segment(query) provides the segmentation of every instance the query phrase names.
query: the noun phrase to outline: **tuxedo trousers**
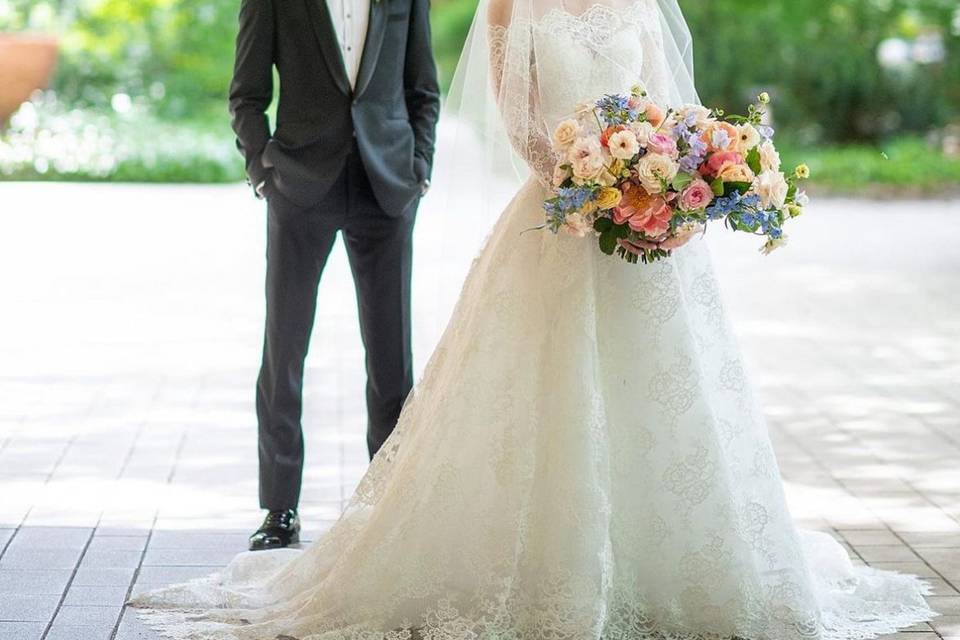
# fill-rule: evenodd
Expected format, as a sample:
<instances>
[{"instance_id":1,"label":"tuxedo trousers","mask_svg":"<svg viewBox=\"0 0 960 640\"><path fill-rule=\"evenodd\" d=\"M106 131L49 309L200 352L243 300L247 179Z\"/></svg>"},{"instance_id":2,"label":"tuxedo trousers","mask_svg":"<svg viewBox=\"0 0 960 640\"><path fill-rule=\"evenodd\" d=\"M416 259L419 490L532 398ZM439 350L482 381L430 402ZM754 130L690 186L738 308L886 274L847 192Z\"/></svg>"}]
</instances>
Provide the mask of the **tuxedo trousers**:
<instances>
[{"instance_id":1,"label":"tuxedo trousers","mask_svg":"<svg viewBox=\"0 0 960 640\"><path fill-rule=\"evenodd\" d=\"M342 234L356 290L361 335L366 359L367 446L371 459L392 432L413 382L410 297L411 285L412 237L417 201L404 212L386 212L377 204L358 151L354 149L330 191L315 205L304 209L292 203L268 182L265 188L268 205L266 296L266 317L263 356L256 391L259 450L259 490L261 507L268 510L297 509L300 497L304 459L302 408L304 366L318 302L317 293L323 270L338 234Z\"/></svg>"}]
</instances>

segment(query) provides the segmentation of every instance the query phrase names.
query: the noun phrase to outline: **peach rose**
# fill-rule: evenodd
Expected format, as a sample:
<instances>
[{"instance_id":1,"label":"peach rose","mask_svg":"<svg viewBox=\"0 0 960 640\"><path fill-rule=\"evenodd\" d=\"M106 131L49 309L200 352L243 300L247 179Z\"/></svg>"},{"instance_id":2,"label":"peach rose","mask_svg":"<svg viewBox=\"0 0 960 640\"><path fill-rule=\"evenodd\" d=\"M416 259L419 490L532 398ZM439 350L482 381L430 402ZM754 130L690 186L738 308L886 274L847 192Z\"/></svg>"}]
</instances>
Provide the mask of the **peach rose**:
<instances>
[{"instance_id":1,"label":"peach rose","mask_svg":"<svg viewBox=\"0 0 960 640\"><path fill-rule=\"evenodd\" d=\"M712 155L702 168L703 173L708 176L717 176L723 170L725 166L729 165L744 164L744 156L739 153L731 151L726 152L719 152Z\"/></svg>"},{"instance_id":2,"label":"peach rose","mask_svg":"<svg viewBox=\"0 0 960 640\"><path fill-rule=\"evenodd\" d=\"M723 166L716 176L725 182L752 182L755 176L752 170L745 164L733 164L732 163Z\"/></svg>"},{"instance_id":3,"label":"peach rose","mask_svg":"<svg viewBox=\"0 0 960 640\"><path fill-rule=\"evenodd\" d=\"M652 103L650 103L646 106L645 113L646 120L651 123L655 127L659 127L663 122L665 118L665 113L660 107Z\"/></svg>"},{"instance_id":4,"label":"peach rose","mask_svg":"<svg viewBox=\"0 0 960 640\"><path fill-rule=\"evenodd\" d=\"M557 147L565 149L570 147L577 139L580 135L582 128L580 124L576 120L568 119L561 122L556 128L553 135L554 142Z\"/></svg>"},{"instance_id":5,"label":"peach rose","mask_svg":"<svg viewBox=\"0 0 960 640\"><path fill-rule=\"evenodd\" d=\"M701 137L710 152L719 152L736 151L739 143L739 132L735 126L729 123L721 121L716 121L706 127Z\"/></svg>"}]
</instances>

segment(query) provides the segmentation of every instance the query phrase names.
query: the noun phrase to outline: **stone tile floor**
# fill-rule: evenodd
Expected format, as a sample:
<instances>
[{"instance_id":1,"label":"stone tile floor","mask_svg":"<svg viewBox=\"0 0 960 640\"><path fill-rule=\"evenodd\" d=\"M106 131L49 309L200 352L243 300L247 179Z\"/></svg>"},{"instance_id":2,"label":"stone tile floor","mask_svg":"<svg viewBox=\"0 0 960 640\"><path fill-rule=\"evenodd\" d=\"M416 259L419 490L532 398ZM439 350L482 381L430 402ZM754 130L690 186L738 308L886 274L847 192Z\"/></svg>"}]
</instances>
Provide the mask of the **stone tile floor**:
<instances>
[{"instance_id":1,"label":"stone tile floor","mask_svg":"<svg viewBox=\"0 0 960 640\"><path fill-rule=\"evenodd\" d=\"M0 640L155 639L121 605L132 591L208 573L243 549L246 536L258 523L253 392L262 333L263 211L242 186L182 187L0 184ZM855 561L927 576L937 592L931 601L944 616L896 637L960 639L960 249L960 202L822 201L795 223L790 248L765 259L754 252L750 238L710 234L729 305L767 413L794 514L801 525L829 531L845 543ZM346 261L338 247L324 280L306 387L307 468L302 512L312 537L329 525L364 470L361 352ZM439 324L433 294L424 286L416 293L418 361L424 362ZM419 275L441 270L427 224L418 238ZM421 219L444 215L443 196L434 194L424 203Z\"/></svg>"}]
</instances>

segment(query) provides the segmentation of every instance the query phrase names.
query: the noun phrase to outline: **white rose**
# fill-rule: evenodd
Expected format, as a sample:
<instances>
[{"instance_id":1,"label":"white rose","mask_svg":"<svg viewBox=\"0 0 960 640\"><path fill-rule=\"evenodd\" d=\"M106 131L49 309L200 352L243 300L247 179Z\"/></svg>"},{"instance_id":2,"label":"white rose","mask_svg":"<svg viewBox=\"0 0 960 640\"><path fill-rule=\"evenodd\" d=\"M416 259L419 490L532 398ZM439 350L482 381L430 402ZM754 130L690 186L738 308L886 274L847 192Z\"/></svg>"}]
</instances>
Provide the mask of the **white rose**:
<instances>
[{"instance_id":1,"label":"white rose","mask_svg":"<svg viewBox=\"0 0 960 640\"><path fill-rule=\"evenodd\" d=\"M755 127L752 124L746 123L737 127L738 133L737 151L745 154L752 149L761 143L762 137Z\"/></svg>"},{"instance_id":2,"label":"white rose","mask_svg":"<svg viewBox=\"0 0 960 640\"><path fill-rule=\"evenodd\" d=\"M640 146L646 148L649 142L650 136L654 134L656 130L651 123L644 121L640 122L636 122L629 125L630 129L634 134Z\"/></svg>"},{"instance_id":3,"label":"white rose","mask_svg":"<svg viewBox=\"0 0 960 640\"><path fill-rule=\"evenodd\" d=\"M768 255L778 248L788 245L788 237L783 234L780 238L774 239L770 239L761 247L760 252L766 255Z\"/></svg>"},{"instance_id":4,"label":"white rose","mask_svg":"<svg viewBox=\"0 0 960 640\"><path fill-rule=\"evenodd\" d=\"M640 159L636 166L637 176L644 189L651 194L661 193L662 188L662 180L669 182L678 174L679 164L664 154L650 153Z\"/></svg>"},{"instance_id":5,"label":"white rose","mask_svg":"<svg viewBox=\"0 0 960 640\"><path fill-rule=\"evenodd\" d=\"M574 181L580 184L590 181L596 178L604 168L604 161L602 148L598 139L592 137L578 139L571 146L569 152L569 158L573 173Z\"/></svg>"},{"instance_id":6,"label":"white rose","mask_svg":"<svg viewBox=\"0 0 960 640\"><path fill-rule=\"evenodd\" d=\"M592 230L592 226L583 214L577 213L567 214L564 229L565 231L571 235L582 238L586 236L588 232Z\"/></svg>"},{"instance_id":7,"label":"white rose","mask_svg":"<svg viewBox=\"0 0 960 640\"><path fill-rule=\"evenodd\" d=\"M781 167L781 160L780 156L772 142L768 140L760 145L758 149L760 158L761 170L765 171L779 172Z\"/></svg>"},{"instance_id":8,"label":"white rose","mask_svg":"<svg viewBox=\"0 0 960 640\"><path fill-rule=\"evenodd\" d=\"M564 149L569 147L580 135L582 128L579 122L572 119L568 119L561 122L556 128L553 135L554 142L558 148Z\"/></svg>"},{"instance_id":9,"label":"white rose","mask_svg":"<svg viewBox=\"0 0 960 640\"><path fill-rule=\"evenodd\" d=\"M611 155L615 158L626 160L633 158L640 150L640 145L635 134L629 130L622 130L612 134L608 140L608 147Z\"/></svg>"},{"instance_id":10,"label":"white rose","mask_svg":"<svg viewBox=\"0 0 960 640\"><path fill-rule=\"evenodd\" d=\"M574 115L581 116L586 116L592 114L596 108L596 104L592 102L585 101L577 104L574 109Z\"/></svg>"},{"instance_id":11,"label":"white rose","mask_svg":"<svg viewBox=\"0 0 960 640\"><path fill-rule=\"evenodd\" d=\"M762 205L766 209L772 208L779 210L785 206L786 199L789 188L788 184L784 176L781 172L771 171L763 171L754 181L752 189L760 197Z\"/></svg>"}]
</instances>

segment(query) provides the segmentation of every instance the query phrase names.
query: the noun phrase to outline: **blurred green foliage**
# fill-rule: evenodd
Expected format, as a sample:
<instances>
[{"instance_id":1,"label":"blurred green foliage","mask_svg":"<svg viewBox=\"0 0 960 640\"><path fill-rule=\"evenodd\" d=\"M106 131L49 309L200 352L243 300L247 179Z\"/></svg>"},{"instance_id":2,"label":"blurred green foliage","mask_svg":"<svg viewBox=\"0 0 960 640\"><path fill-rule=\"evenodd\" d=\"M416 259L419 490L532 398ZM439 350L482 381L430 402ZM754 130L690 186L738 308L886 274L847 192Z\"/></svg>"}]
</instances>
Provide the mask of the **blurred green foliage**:
<instances>
[{"instance_id":1,"label":"blurred green foliage","mask_svg":"<svg viewBox=\"0 0 960 640\"><path fill-rule=\"evenodd\" d=\"M679 0L693 32L698 86L704 103L737 111L762 88L774 94L774 114L782 143L799 149L834 143L876 145L906 133L921 141L923 135L960 119L960 10L955 0ZM180 123L184 129L209 132L231 148L225 100L231 72L238 0L0 0L0 30L42 30L59 34L63 52L54 84L58 108L113 113L117 98L152 123ZM444 86L448 85L472 21L477 0L432 0L435 49ZM920 53L928 62L906 60L890 68L878 63L878 49L885 40Z\"/></svg>"},{"instance_id":2,"label":"blurred green foliage","mask_svg":"<svg viewBox=\"0 0 960 640\"><path fill-rule=\"evenodd\" d=\"M807 142L873 140L901 131L926 131L960 116L960 10L955 0L792 0L777 2L766 0L681 0L693 34L698 86L703 103L736 110L762 86L775 95L777 119ZM944 60L924 64L908 61L900 67L883 67L878 60L878 47L887 39L906 46L926 45L926 51L914 49L915 55L930 55L940 42Z\"/></svg>"},{"instance_id":3,"label":"blurred green foliage","mask_svg":"<svg viewBox=\"0 0 960 640\"><path fill-rule=\"evenodd\" d=\"M956 0L723 0L680 0L694 35L698 85L705 103L735 110L763 86L776 96L777 119L808 141L873 140L901 130L923 131L946 123L960 112L960 14ZM238 0L0 0L0 30L31 27L53 30L62 36L63 52L55 86L62 101L83 106L105 106L116 91L152 102L160 115L171 118L222 117L231 67ZM449 82L475 10L476 0L433 0L433 22L436 53L445 83ZM878 63L877 51L882 41L895 37L908 44L928 35L940 40L945 60L885 69Z\"/></svg>"}]
</instances>

